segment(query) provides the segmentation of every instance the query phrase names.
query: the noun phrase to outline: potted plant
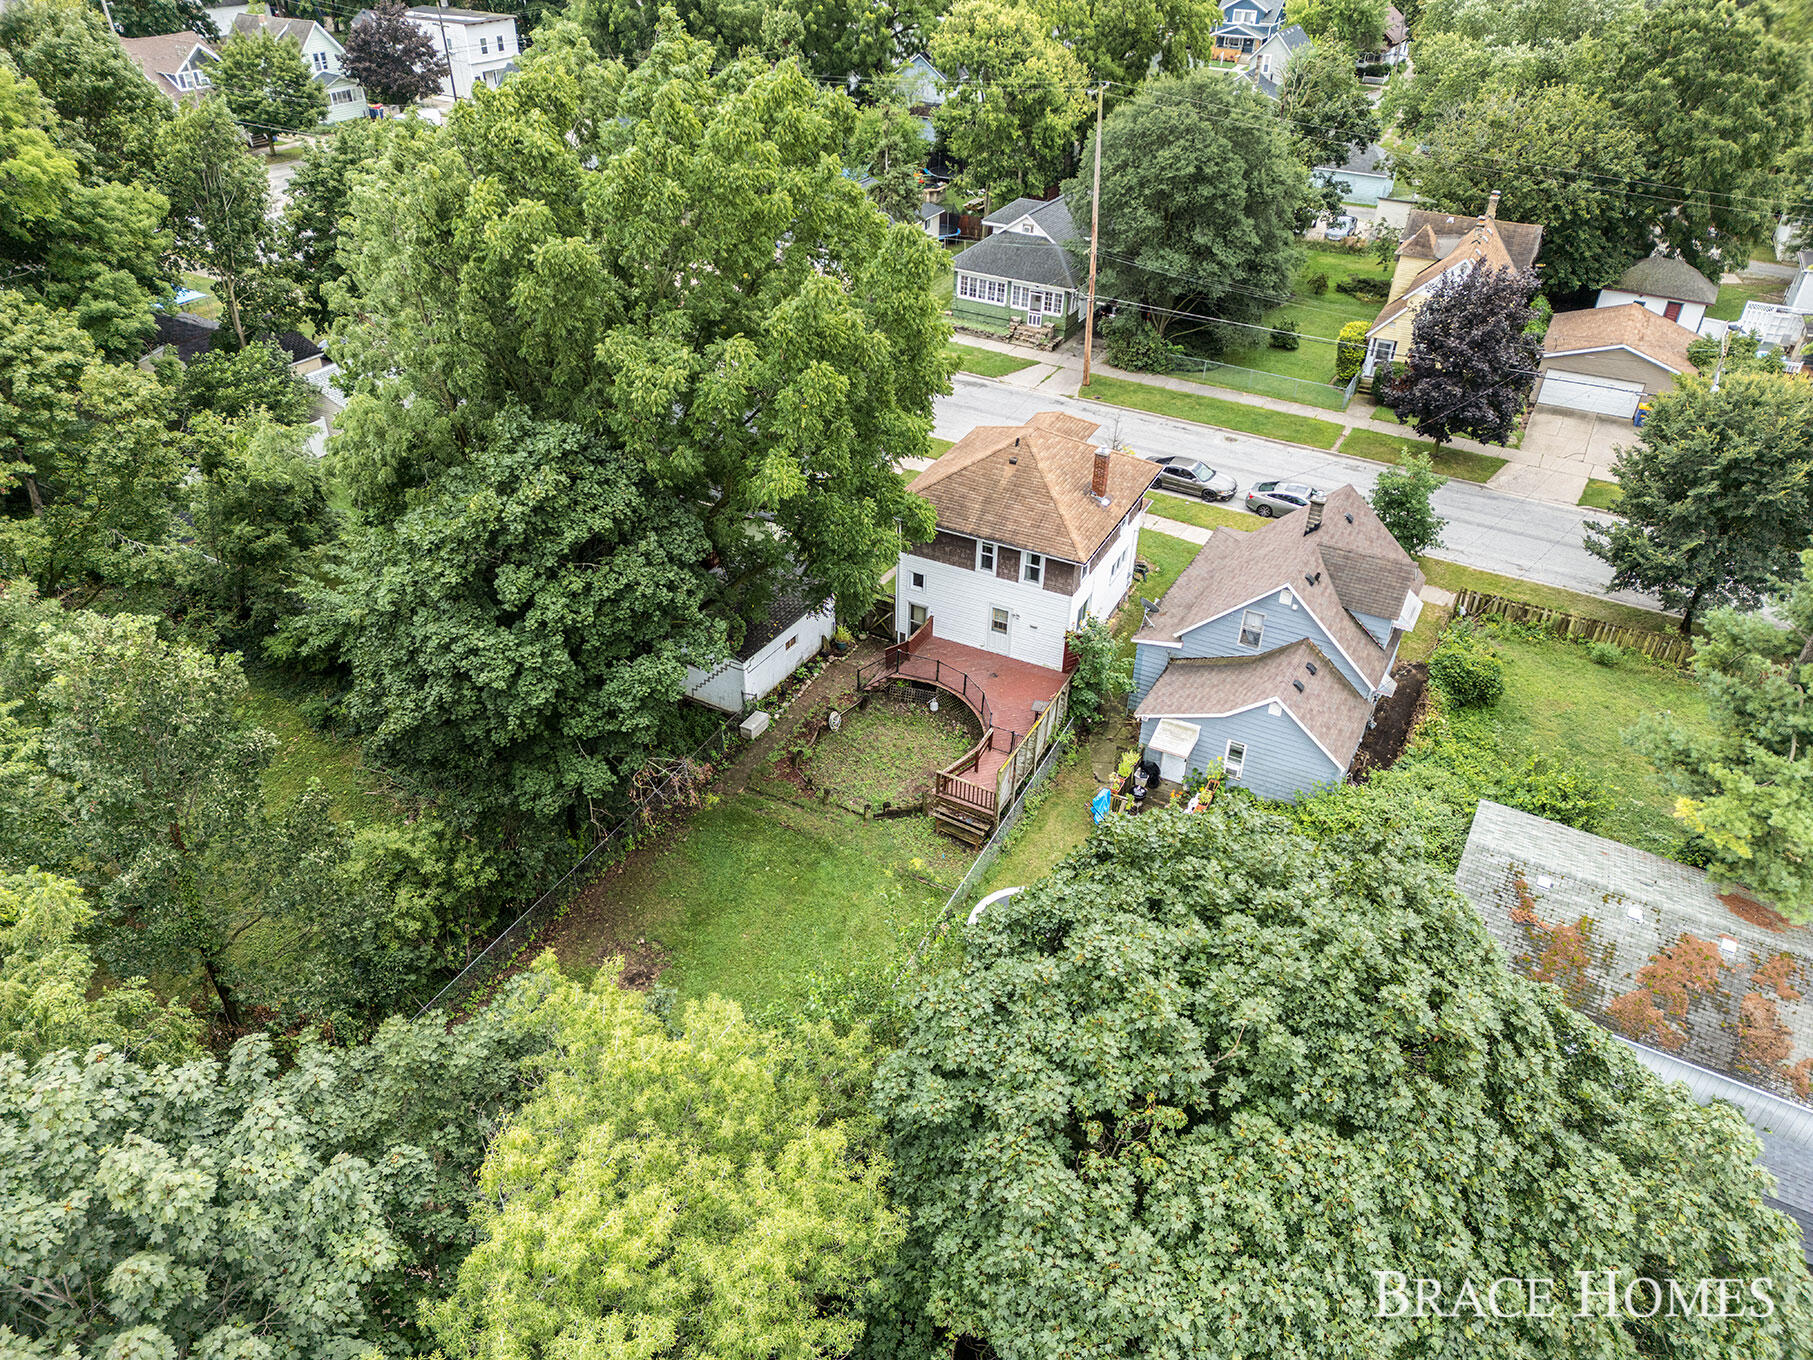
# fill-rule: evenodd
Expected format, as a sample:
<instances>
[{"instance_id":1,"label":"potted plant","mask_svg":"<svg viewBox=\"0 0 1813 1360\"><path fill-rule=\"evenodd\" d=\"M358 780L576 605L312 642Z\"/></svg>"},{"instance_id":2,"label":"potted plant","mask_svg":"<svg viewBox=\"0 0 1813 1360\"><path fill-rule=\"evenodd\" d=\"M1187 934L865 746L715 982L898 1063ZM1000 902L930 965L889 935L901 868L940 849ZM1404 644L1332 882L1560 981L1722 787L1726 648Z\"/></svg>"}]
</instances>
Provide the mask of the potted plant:
<instances>
[{"instance_id":1,"label":"potted plant","mask_svg":"<svg viewBox=\"0 0 1813 1360\"><path fill-rule=\"evenodd\" d=\"M838 655L844 655L849 649L853 641L853 636L845 625L839 624L836 628L832 637L832 650Z\"/></svg>"}]
</instances>

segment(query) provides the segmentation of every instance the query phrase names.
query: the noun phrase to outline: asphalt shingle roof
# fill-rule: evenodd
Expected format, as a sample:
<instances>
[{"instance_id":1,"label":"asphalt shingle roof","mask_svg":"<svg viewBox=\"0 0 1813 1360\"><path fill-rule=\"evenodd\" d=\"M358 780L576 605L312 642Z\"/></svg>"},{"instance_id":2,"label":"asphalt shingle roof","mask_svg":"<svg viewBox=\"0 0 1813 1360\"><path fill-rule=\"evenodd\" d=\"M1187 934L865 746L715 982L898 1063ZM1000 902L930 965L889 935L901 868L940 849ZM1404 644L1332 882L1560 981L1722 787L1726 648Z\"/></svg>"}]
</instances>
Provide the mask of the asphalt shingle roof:
<instances>
[{"instance_id":1,"label":"asphalt shingle roof","mask_svg":"<svg viewBox=\"0 0 1813 1360\"><path fill-rule=\"evenodd\" d=\"M1621 275L1614 287L1620 291L1710 305L1718 299L1718 287L1692 266L1678 258L1660 255L1653 255L1634 263Z\"/></svg>"},{"instance_id":2,"label":"asphalt shingle roof","mask_svg":"<svg viewBox=\"0 0 1813 1360\"><path fill-rule=\"evenodd\" d=\"M1644 307L1641 303L1633 302L1614 306L1559 313L1553 317L1543 342L1544 359L1621 345L1677 373L1697 373L1697 367L1687 358L1687 347L1696 337L1694 332Z\"/></svg>"},{"instance_id":3,"label":"asphalt shingle roof","mask_svg":"<svg viewBox=\"0 0 1813 1360\"><path fill-rule=\"evenodd\" d=\"M1060 199L1045 202L1023 199L1016 204L1032 204L1031 215L1050 239L1032 234L999 230L966 248L953 262L958 271L1020 282L1039 287L1077 289L1078 281L1066 243L1076 237L1076 227L1066 204ZM1026 215L1026 211L1014 212L1011 221Z\"/></svg>"},{"instance_id":4,"label":"asphalt shingle roof","mask_svg":"<svg viewBox=\"0 0 1813 1360\"><path fill-rule=\"evenodd\" d=\"M1327 656L1307 638L1256 656L1172 659L1136 711L1137 718L1162 717L1194 718L1230 714L1276 699L1345 768L1350 764L1372 715L1372 704L1357 692Z\"/></svg>"}]
</instances>

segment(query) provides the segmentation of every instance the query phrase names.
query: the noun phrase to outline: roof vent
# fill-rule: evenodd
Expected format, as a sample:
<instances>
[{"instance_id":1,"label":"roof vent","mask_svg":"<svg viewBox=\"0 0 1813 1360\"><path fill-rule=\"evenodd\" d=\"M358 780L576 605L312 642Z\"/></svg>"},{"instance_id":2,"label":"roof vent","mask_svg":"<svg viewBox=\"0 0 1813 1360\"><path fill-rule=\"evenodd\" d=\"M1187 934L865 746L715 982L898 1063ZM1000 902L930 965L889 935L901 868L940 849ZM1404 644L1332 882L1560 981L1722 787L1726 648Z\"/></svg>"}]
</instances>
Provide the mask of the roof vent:
<instances>
[{"instance_id":1,"label":"roof vent","mask_svg":"<svg viewBox=\"0 0 1813 1360\"><path fill-rule=\"evenodd\" d=\"M1301 680L1293 680L1292 683L1295 690L1300 693L1305 692L1305 686Z\"/></svg>"},{"instance_id":2,"label":"roof vent","mask_svg":"<svg viewBox=\"0 0 1813 1360\"><path fill-rule=\"evenodd\" d=\"M1010 456L1008 460L1010 465L1017 465L1017 457Z\"/></svg>"},{"instance_id":3,"label":"roof vent","mask_svg":"<svg viewBox=\"0 0 1813 1360\"><path fill-rule=\"evenodd\" d=\"M1314 662L1306 662L1306 670L1311 676L1318 674L1318 669Z\"/></svg>"},{"instance_id":4,"label":"roof vent","mask_svg":"<svg viewBox=\"0 0 1813 1360\"><path fill-rule=\"evenodd\" d=\"M1350 524L1354 523L1353 516L1349 513L1344 515L1346 522Z\"/></svg>"}]
</instances>

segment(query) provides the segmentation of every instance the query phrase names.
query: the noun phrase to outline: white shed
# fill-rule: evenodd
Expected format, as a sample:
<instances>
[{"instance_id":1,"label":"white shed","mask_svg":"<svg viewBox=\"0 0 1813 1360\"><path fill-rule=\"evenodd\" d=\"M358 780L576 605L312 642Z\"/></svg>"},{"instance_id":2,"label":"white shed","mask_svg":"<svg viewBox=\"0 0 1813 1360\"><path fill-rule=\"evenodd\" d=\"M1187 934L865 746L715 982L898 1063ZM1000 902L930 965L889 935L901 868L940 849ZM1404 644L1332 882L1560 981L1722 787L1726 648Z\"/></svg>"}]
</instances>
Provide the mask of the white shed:
<instances>
[{"instance_id":1,"label":"white shed","mask_svg":"<svg viewBox=\"0 0 1813 1360\"><path fill-rule=\"evenodd\" d=\"M800 665L815 654L836 629L833 601L809 602L797 589L778 591L765 619L749 627L737 652L711 670L688 666L686 694L701 703L728 713L740 713L766 696Z\"/></svg>"}]
</instances>

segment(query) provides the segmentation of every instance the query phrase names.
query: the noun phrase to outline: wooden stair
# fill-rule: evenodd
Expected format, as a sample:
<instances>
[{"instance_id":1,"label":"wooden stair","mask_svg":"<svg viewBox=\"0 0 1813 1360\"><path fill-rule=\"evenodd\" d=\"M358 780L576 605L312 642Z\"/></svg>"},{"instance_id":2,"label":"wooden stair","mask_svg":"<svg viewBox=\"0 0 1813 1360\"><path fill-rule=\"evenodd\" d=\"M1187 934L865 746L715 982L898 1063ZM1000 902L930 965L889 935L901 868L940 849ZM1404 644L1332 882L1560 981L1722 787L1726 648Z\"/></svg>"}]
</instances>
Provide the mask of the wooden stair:
<instances>
[{"instance_id":1,"label":"wooden stair","mask_svg":"<svg viewBox=\"0 0 1813 1360\"><path fill-rule=\"evenodd\" d=\"M996 819L988 814L957 800L943 797L934 797L931 809L935 828L973 849L980 849L992 835Z\"/></svg>"}]
</instances>

